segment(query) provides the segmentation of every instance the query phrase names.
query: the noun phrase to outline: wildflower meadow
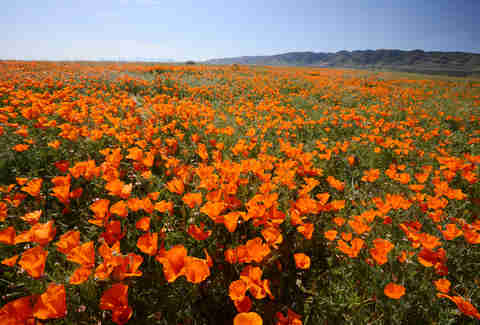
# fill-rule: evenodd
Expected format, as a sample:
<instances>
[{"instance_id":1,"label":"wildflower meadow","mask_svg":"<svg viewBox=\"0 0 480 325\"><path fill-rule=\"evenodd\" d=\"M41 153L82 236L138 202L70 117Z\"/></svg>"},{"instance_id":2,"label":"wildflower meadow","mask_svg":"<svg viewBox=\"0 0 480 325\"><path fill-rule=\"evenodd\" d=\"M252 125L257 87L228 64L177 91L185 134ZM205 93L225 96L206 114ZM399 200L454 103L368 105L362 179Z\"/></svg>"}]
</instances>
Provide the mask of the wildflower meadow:
<instances>
[{"instance_id":1,"label":"wildflower meadow","mask_svg":"<svg viewBox=\"0 0 480 325\"><path fill-rule=\"evenodd\" d=\"M480 80L384 72L321 68L114 63L2 61L0 67L0 324L193 324L276 325L325 324L477 324L480 319L480 145Z\"/></svg>"}]
</instances>

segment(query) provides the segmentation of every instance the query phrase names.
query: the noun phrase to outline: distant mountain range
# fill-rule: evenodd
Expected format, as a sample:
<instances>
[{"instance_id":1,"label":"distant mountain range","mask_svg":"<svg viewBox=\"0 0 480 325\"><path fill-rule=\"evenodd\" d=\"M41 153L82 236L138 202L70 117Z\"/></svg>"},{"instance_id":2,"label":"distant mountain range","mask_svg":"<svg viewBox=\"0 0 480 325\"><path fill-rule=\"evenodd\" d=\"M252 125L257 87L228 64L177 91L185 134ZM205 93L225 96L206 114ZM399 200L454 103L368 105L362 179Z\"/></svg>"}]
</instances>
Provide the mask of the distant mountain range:
<instances>
[{"instance_id":1,"label":"distant mountain range","mask_svg":"<svg viewBox=\"0 0 480 325\"><path fill-rule=\"evenodd\" d=\"M286 66L303 66L357 68L393 70L411 72L433 74L443 74L455 76L480 76L480 54L460 52L428 52L421 50L406 51L402 50L379 49L377 50L341 51L334 53L295 52L266 56L248 56L213 59L203 62L207 64L235 64Z\"/></svg>"}]
</instances>

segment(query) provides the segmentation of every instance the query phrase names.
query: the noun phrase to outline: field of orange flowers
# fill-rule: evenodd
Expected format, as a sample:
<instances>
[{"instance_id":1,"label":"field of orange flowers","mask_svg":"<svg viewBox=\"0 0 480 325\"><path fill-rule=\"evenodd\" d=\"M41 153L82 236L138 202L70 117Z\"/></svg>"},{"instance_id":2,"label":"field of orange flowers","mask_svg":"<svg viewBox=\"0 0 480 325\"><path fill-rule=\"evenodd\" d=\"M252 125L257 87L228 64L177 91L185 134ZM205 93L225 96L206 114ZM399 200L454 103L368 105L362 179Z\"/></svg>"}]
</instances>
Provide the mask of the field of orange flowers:
<instances>
[{"instance_id":1,"label":"field of orange flowers","mask_svg":"<svg viewBox=\"0 0 480 325\"><path fill-rule=\"evenodd\" d=\"M480 81L403 75L348 70L230 66L194 66L101 63L3 62L0 66L0 324L279 324L472 324L480 319L480 167Z\"/></svg>"}]
</instances>

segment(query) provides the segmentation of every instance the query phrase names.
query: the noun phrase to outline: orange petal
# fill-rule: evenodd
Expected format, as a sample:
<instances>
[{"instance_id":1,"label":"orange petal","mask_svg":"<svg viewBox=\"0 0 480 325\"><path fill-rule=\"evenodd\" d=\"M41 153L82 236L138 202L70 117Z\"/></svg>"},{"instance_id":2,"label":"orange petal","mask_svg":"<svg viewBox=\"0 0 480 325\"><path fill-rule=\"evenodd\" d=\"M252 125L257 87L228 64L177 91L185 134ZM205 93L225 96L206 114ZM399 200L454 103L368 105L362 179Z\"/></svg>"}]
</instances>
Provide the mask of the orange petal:
<instances>
[{"instance_id":1,"label":"orange petal","mask_svg":"<svg viewBox=\"0 0 480 325\"><path fill-rule=\"evenodd\" d=\"M15 255L9 258L6 258L0 262L2 264L11 267L13 267L16 263L18 259L19 255Z\"/></svg>"},{"instance_id":2,"label":"orange petal","mask_svg":"<svg viewBox=\"0 0 480 325\"><path fill-rule=\"evenodd\" d=\"M44 272L45 264L48 253L49 252L45 250L40 246L36 246L29 249L24 252L18 264L31 276L34 278L38 278L43 276Z\"/></svg>"},{"instance_id":3,"label":"orange petal","mask_svg":"<svg viewBox=\"0 0 480 325\"><path fill-rule=\"evenodd\" d=\"M11 226L0 231L0 243L3 243L9 245L13 245L14 243L16 234L15 229L13 226Z\"/></svg>"},{"instance_id":4,"label":"orange petal","mask_svg":"<svg viewBox=\"0 0 480 325\"><path fill-rule=\"evenodd\" d=\"M229 295L230 297L233 301L242 300L245 296L247 289L247 284L242 280L236 280L231 283L229 287Z\"/></svg>"},{"instance_id":5,"label":"orange petal","mask_svg":"<svg viewBox=\"0 0 480 325\"><path fill-rule=\"evenodd\" d=\"M295 253L294 256L295 263L297 268L302 269L306 269L310 268L310 257L302 253Z\"/></svg>"},{"instance_id":6,"label":"orange petal","mask_svg":"<svg viewBox=\"0 0 480 325\"><path fill-rule=\"evenodd\" d=\"M384 291L385 295L393 299L400 299L405 293L405 287L396 284L391 282L385 286Z\"/></svg>"},{"instance_id":7,"label":"orange petal","mask_svg":"<svg viewBox=\"0 0 480 325\"><path fill-rule=\"evenodd\" d=\"M80 242L80 232L75 230L76 231L72 230L61 235L59 240L56 244L57 248L58 251L64 254L66 254L76 247L79 246Z\"/></svg>"},{"instance_id":8,"label":"orange petal","mask_svg":"<svg viewBox=\"0 0 480 325\"><path fill-rule=\"evenodd\" d=\"M249 312L245 313L240 313L235 316L234 321L234 325L263 325L263 321L262 319L257 313L253 312Z\"/></svg>"},{"instance_id":9,"label":"orange petal","mask_svg":"<svg viewBox=\"0 0 480 325\"><path fill-rule=\"evenodd\" d=\"M89 242L85 243L80 246L73 248L67 256L67 260L80 264L86 267L93 267L95 262L95 253L93 240Z\"/></svg>"},{"instance_id":10,"label":"orange petal","mask_svg":"<svg viewBox=\"0 0 480 325\"><path fill-rule=\"evenodd\" d=\"M74 271L74 273L70 276L69 283L72 284L77 285L87 281L93 270L91 269L93 268L82 266L78 268Z\"/></svg>"},{"instance_id":11,"label":"orange petal","mask_svg":"<svg viewBox=\"0 0 480 325\"><path fill-rule=\"evenodd\" d=\"M156 233L146 233L144 234L140 237L139 238L137 242L137 246L142 252L151 256L153 256L156 254L158 247L158 233L154 232Z\"/></svg>"},{"instance_id":12,"label":"orange petal","mask_svg":"<svg viewBox=\"0 0 480 325\"><path fill-rule=\"evenodd\" d=\"M184 273L188 282L195 283L199 283L205 280L210 274L210 270L206 261L206 260L201 259L194 257L187 256L185 259L185 268Z\"/></svg>"},{"instance_id":13,"label":"orange petal","mask_svg":"<svg viewBox=\"0 0 480 325\"><path fill-rule=\"evenodd\" d=\"M66 293L65 289L63 285L59 285L52 283L47 289L39 298L37 302L34 307L33 315L37 318L45 320L45 319L60 318L64 317L66 314Z\"/></svg>"}]
</instances>

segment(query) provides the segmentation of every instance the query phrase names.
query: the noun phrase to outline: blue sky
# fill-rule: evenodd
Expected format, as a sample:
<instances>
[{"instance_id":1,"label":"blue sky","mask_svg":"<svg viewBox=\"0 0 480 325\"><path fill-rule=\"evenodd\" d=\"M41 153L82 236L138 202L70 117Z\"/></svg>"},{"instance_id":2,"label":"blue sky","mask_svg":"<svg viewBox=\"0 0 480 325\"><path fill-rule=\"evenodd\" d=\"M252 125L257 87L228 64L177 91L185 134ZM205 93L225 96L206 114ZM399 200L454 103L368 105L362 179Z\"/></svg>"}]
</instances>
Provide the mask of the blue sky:
<instances>
[{"instance_id":1,"label":"blue sky","mask_svg":"<svg viewBox=\"0 0 480 325\"><path fill-rule=\"evenodd\" d=\"M480 0L327 0L225 1L151 0L17 0L13 1L2 1L0 5L0 59L63 59L134 58L139 57L201 60L211 58L250 55L267 55L295 51L333 52L341 50L378 49L382 48L480 52Z\"/></svg>"}]
</instances>

